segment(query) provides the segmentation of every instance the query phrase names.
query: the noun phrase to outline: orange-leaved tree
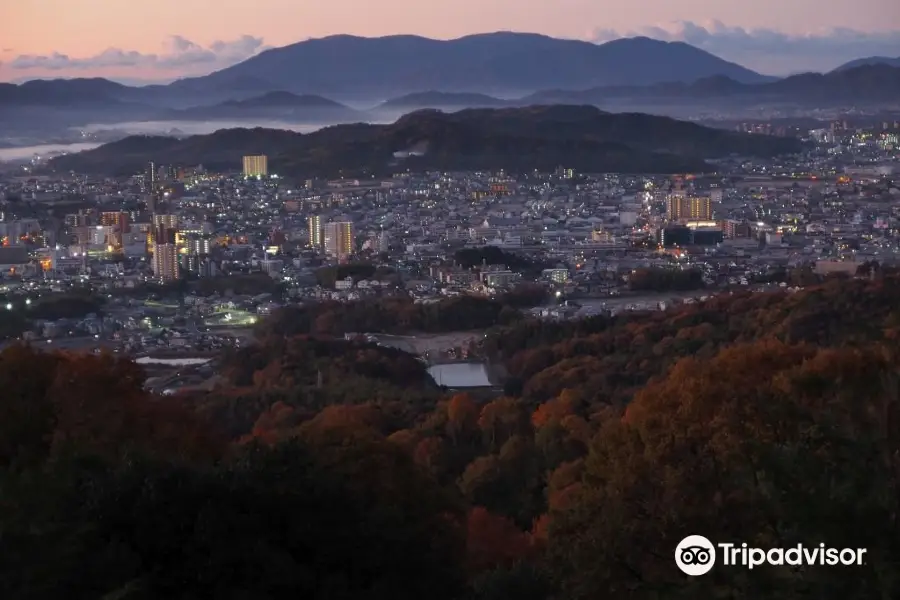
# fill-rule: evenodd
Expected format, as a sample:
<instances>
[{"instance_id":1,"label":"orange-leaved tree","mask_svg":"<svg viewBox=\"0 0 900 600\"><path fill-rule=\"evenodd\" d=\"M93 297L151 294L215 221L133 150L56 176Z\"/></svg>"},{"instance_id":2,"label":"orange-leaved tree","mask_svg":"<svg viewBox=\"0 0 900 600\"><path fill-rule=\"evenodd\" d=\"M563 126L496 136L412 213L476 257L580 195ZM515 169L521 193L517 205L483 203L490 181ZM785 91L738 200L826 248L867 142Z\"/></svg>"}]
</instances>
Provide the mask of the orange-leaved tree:
<instances>
[{"instance_id":1,"label":"orange-leaved tree","mask_svg":"<svg viewBox=\"0 0 900 600\"><path fill-rule=\"evenodd\" d=\"M729 594L791 599L805 593L820 598L891 597L900 592L900 581L889 574L891 561L900 554L900 530L894 517L900 510L900 374L900 360L877 348L835 350L766 340L730 347L709 360L683 359L666 377L640 390L621 421L608 421L593 441L580 493L554 513L550 528L551 553L568 598L693 597ZM868 563L855 568L850 578L843 569L773 567L743 578L741 569L716 569L703 578L687 579L676 569L672 556L677 543L689 534L700 534L716 542L743 542L758 548L788 548L800 544L869 549Z\"/></svg>"}]
</instances>

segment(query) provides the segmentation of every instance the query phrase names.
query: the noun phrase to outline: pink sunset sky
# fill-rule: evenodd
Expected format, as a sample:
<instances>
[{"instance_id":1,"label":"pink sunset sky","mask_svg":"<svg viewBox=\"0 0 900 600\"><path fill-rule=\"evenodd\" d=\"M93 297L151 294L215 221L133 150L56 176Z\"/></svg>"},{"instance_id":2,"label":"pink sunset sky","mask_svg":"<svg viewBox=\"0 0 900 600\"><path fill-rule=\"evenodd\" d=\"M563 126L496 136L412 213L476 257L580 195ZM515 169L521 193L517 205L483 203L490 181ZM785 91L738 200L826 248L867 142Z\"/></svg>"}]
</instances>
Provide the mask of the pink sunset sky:
<instances>
[{"instance_id":1,"label":"pink sunset sky","mask_svg":"<svg viewBox=\"0 0 900 600\"><path fill-rule=\"evenodd\" d=\"M0 0L0 81L19 81L32 78L104 76L125 81L165 81L188 75L204 74L250 57L268 47L285 45L309 38L343 33L368 36L408 33L444 39L475 33L503 30L536 32L553 36L601 42L618 37L638 35L686 42L768 74L785 74L802 70L828 70L849 59L873 55L900 56L900 2L894 0L631 0L624 2L609 0L203 0Z\"/></svg>"}]
</instances>

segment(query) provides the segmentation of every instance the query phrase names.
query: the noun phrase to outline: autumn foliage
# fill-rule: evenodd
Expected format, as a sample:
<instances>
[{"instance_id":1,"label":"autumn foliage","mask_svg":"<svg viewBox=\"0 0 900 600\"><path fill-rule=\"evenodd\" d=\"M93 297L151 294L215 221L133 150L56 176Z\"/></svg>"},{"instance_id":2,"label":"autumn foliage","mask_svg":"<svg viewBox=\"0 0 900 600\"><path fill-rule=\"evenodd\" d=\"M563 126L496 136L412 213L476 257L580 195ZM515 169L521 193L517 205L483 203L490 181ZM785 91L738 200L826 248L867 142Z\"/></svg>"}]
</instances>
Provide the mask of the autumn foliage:
<instances>
[{"instance_id":1,"label":"autumn foliage","mask_svg":"<svg viewBox=\"0 0 900 600\"><path fill-rule=\"evenodd\" d=\"M0 411L0 459L5 466L24 466L37 464L72 448L81 453L113 458L129 451L146 452L173 458L209 458L219 455L224 449L224 441L187 407L172 398L153 398L143 390L144 375L139 367L131 361L107 355L66 354L62 353L50 354L19 346L14 346L0 354L0 389L4 390Z\"/></svg>"},{"instance_id":2,"label":"autumn foliage","mask_svg":"<svg viewBox=\"0 0 900 600\"><path fill-rule=\"evenodd\" d=\"M474 507L469 512L467 519L467 565L470 570L477 571L504 566L508 567L528 558L533 544L529 533L523 532L508 518L492 514L482 507Z\"/></svg>"},{"instance_id":3,"label":"autumn foliage","mask_svg":"<svg viewBox=\"0 0 900 600\"><path fill-rule=\"evenodd\" d=\"M555 323L526 320L490 331L481 349L518 381L500 394L446 393L429 380L420 361L401 351L323 336L280 335L222 358L224 386L209 393L159 398L143 390L143 373L134 363L114 357L41 352L18 346L0 352L0 535L15 552L0 549L0 587L25 597L118 598L210 597L411 598L548 600L742 598L900 598L900 581L893 575L900 552L900 367L900 279L881 277L824 284L796 294L737 294L667 311ZM805 544L868 548L870 561L859 568L715 570L703 578L686 579L674 566L671 553L681 537L698 531L713 540L739 540L764 548Z\"/></svg>"}]
</instances>

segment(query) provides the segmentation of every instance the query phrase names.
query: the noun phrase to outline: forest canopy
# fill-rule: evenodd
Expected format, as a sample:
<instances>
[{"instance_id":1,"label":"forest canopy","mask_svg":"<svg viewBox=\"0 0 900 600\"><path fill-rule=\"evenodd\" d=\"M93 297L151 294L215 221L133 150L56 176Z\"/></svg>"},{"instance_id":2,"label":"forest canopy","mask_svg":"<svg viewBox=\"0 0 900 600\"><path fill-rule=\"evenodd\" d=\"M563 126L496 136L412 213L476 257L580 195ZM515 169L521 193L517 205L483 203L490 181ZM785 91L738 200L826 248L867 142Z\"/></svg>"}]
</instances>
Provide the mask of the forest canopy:
<instances>
[{"instance_id":1,"label":"forest canopy","mask_svg":"<svg viewBox=\"0 0 900 600\"><path fill-rule=\"evenodd\" d=\"M480 351L506 368L515 384L491 396L451 392L437 388L415 356L366 342L310 333L315 320L302 314L265 333L259 343L223 357L220 388L159 398L146 391L139 366L109 355L51 354L16 345L0 354L0 490L0 587L12 598L413 598L554 600L744 598L891 598L900 596L895 567L900 556L900 351L900 279L891 276L830 282L801 291L726 295L666 310L552 323L520 317L490 329ZM686 577L674 564L674 547L688 533L765 548L805 545L868 549L866 564L850 567L718 568L699 578ZM400 316L384 304L377 314Z\"/></svg>"}]
</instances>

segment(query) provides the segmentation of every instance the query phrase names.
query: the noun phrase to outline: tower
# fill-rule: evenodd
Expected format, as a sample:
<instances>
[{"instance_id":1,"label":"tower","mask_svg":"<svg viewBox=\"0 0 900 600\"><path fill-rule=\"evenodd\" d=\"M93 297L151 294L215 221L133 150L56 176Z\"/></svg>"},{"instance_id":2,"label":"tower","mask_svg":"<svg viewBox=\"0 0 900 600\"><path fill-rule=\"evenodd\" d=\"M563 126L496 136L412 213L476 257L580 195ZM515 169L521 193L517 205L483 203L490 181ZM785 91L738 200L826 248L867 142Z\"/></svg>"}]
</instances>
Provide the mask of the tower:
<instances>
[{"instance_id":1,"label":"tower","mask_svg":"<svg viewBox=\"0 0 900 600\"><path fill-rule=\"evenodd\" d=\"M311 247L319 249L323 247L323 229L321 217L317 215L308 217L308 223L309 243Z\"/></svg>"},{"instance_id":2,"label":"tower","mask_svg":"<svg viewBox=\"0 0 900 600\"><path fill-rule=\"evenodd\" d=\"M328 255L341 260L348 258L353 253L353 241L352 224L349 222L334 222L325 224L323 237L325 251Z\"/></svg>"}]
</instances>

